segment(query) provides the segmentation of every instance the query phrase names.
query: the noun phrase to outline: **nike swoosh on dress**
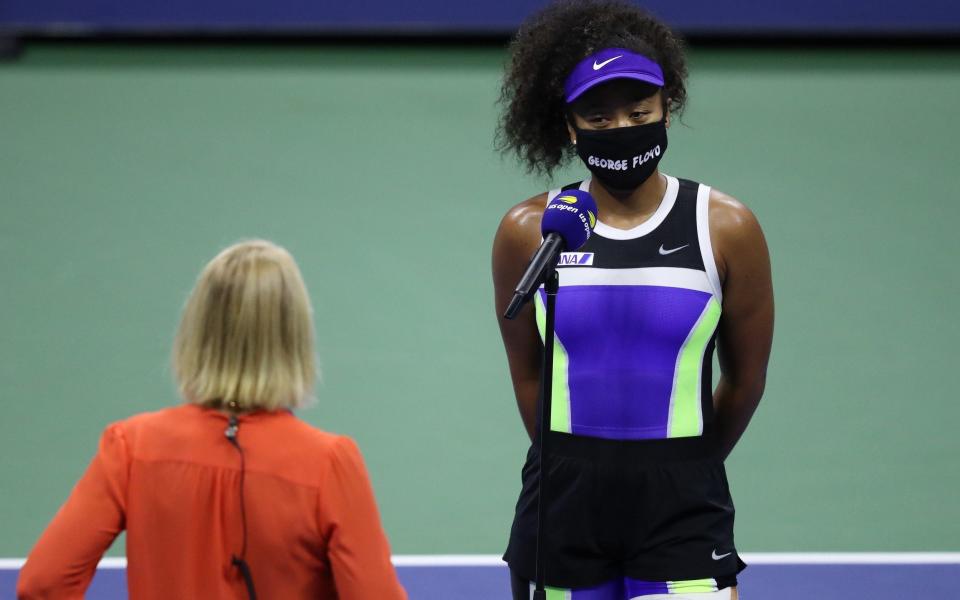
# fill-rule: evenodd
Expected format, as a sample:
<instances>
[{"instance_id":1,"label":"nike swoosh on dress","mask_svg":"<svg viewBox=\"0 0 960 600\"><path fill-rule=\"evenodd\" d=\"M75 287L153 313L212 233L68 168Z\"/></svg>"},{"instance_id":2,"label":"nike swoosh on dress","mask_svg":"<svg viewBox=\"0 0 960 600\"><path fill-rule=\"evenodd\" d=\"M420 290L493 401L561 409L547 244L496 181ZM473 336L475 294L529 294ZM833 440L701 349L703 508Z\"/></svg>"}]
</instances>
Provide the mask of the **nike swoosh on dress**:
<instances>
[{"instance_id":1,"label":"nike swoosh on dress","mask_svg":"<svg viewBox=\"0 0 960 600\"><path fill-rule=\"evenodd\" d=\"M689 246L689 244L684 245L676 248L670 249L668 250L663 247L662 243L658 251L660 255L668 255L679 251Z\"/></svg>"}]
</instances>

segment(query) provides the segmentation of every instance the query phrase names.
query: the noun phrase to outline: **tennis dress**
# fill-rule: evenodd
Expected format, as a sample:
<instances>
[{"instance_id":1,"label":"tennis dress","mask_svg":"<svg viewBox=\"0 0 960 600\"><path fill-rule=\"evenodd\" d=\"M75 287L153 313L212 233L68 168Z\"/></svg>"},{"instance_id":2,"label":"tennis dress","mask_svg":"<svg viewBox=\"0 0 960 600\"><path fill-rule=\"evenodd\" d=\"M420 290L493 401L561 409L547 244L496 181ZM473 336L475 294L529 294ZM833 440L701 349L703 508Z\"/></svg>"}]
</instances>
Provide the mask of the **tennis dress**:
<instances>
[{"instance_id":1,"label":"tennis dress","mask_svg":"<svg viewBox=\"0 0 960 600\"><path fill-rule=\"evenodd\" d=\"M713 441L712 362L723 295L710 242L708 220L709 186L667 176L667 191L653 217L631 230L620 230L599 222L587 243L576 252L562 254L558 262L559 288L556 305L552 406L550 421L544 555L547 585L564 588L590 587L624 578L644 594L710 591L734 585L742 565L733 543L734 510L722 461L717 457ZM535 442L529 450L506 558L514 574L533 580L540 456ZM542 288L535 297L537 322L543 336L545 292ZM589 189L589 179L562 189ZM548 202L563 190L552 190Z\"/></svg>"}]
</instances>

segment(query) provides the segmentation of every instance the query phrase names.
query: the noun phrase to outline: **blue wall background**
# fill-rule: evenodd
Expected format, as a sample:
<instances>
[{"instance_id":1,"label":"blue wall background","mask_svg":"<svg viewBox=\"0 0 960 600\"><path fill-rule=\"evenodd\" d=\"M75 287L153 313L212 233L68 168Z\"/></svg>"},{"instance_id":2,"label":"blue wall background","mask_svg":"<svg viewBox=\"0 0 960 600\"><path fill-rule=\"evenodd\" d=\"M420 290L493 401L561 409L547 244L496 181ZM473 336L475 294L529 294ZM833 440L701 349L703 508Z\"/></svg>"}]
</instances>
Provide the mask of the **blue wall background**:
<instances>
[{"instance_id":1,"label":"blue wall background","mask_svg":"<svg viewBox=\"0 0 960 600\"><path fill-rule=\"evenodd\" d=\"M0 27L27 32L147 32L194 33L232 31L268 33L300 32L407 33L506 33L515 29L524 17L546 3L542 0L490 0L482 2L452 2L448 0L420 0L410 3L385 0L169 0L5 0L0 3ZM850 34L960 34L960 3L943 0L915 0L911 2L883 0L822 0L790 1L748 0L721 2L713 0L650 0L641 4L677 28L689 33L726 34L749 33Z\"/></svg>"}]
</instances>

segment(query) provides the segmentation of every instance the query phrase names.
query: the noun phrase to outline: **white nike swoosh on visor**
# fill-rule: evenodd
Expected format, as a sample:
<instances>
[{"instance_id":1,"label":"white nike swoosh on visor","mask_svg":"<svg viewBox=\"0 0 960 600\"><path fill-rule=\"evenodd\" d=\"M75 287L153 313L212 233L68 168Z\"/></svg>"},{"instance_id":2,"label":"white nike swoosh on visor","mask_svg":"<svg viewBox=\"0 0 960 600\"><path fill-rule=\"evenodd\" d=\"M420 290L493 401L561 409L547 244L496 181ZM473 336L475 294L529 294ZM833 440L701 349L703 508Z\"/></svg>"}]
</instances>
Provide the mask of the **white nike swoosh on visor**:
<instances>
[{"instance_id":1,"label":"white nike swoosh on visor","mask_svg":"<svg viewBox=\"0 0 960 600\"><path fill-rule=\"evenodd\" d=\"M679 251L689 246L688 244L675 248L666 250L662 244L658 250L660 255L668 255Z\"/></svg>"},{"instance_id":2,"label":"white nike swoosh on visor","mask_svg":"<svg viewBox=\"0 0 960 600\"><path fill-rule=\"evenodd\" d=\"M721 555L717 555L715 550L713 550L711 556L713 560L720 560L732 554L732 552L729 552Z\"/></svg>"},{"instance_id":3,"label":"white nike swoosh on visor","mask_svg":"<svg viewBox=\"0 0 960 600\"><path fill-rule=\"evenodd\" d=\"M593 66L593 70L598 70L613 61L619 59L624 55L619 55L612 58L606 60L598 64L595 60Z\"/></svg>"}]
</instances>

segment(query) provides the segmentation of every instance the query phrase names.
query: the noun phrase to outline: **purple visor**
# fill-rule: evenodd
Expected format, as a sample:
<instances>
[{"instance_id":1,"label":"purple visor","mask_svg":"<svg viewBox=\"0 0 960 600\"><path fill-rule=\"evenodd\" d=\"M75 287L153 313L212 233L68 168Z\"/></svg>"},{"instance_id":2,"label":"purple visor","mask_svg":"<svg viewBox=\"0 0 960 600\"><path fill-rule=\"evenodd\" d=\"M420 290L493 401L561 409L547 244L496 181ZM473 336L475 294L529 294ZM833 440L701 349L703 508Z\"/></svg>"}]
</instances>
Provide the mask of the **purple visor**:
<instances>
[{"instance_id":1,"label":"purple visor","mask_svg":"<svg viewBox=\"0 0 960 600\"><path fill-rule=\"evenodd\" d=\"M623 48L607 48L588 56L575 66L565 83L564 88L567 103L571 102L591 88L601 83L614 79L622 78L638 80L662 87L664 83L662 68L655 62L644 56Z\"/></svg>"}]
</instances>

